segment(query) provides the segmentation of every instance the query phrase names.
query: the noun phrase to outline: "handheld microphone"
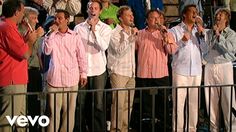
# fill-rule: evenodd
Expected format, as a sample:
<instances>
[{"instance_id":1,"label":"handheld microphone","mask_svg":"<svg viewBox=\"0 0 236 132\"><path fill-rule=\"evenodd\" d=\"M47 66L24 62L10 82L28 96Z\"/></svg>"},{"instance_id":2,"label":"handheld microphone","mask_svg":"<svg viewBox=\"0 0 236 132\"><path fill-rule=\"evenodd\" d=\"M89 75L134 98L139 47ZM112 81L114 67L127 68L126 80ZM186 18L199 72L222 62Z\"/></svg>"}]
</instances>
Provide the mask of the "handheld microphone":
<instances>
[{"instance_id":1,"label":"handheld microphone","mask_svg":"<svg viewBox=\"0 0 236 132\"><path fill-rule=\"evenodd\" d=\"M167 31L161 24L157 23L156 24L158 29L163 33L167 33Z\"/></svg>"},{"instance_id":2,"label":"handheld microphone","mask_svg":"<svg viewBox=\"0 0 236 132\"><path fill-rule=\"evenodd\" d=\"M33 31L33 29L31 25L29 24L29 20L26 18L24 18L24 21L27 25L31 32Z\"/></svg>"},{"instance_id":3,"label":"handheld microphone","mask_svg":"<svg viewBox=\"0 0 236 132\"><path fill-rule=\"evenodd\" d=\"M49 31L43 36L48 36L54 31L50 29L49 29Z\"/></svg>"},{"instance_id":4,"label":"handheld microphone","mask_svg":"<svg viewBox=\"0 0 236 132\"><path fill-rule=\"evenodd\" d=\"M130 23L130 27L133 28L135 27L135 25L132 21L132 23Z\"/></svg>"}]
</instances>

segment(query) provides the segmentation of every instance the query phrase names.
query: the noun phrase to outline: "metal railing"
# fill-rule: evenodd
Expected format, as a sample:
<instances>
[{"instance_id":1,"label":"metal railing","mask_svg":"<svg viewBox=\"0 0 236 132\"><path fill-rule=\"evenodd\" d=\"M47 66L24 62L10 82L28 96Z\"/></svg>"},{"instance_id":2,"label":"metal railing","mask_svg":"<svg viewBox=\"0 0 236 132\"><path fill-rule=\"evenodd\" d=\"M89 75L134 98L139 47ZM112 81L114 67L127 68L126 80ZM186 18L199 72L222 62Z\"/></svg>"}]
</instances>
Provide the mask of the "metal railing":
<instances>
[{"instance_id":1,"label":"metal railing","mask_svg":"<svg viewBox=\"0 0 236 132\"><path fill-rule=\"evenodd\" d=\"M127 116L128 120L128 131L140 132L147 131L154 132L158 131L168 132L173 130L177 131L177 126L176 124L174 129L172 125L174 121L177 124L177 113L173 119L172 113L173 111L172 105L173 101L172 92L176 89L186 89L197 88L192 86L190 87L147 87L128 89L118 88L114 89L94 90L84 90L61 92L46 92L24 93L4 95L0 94L0 98L3 98L5 96L10 96L12 99L16 96L27 95L25 96L29 99L30 96L37 96L41 103L39 107L40 107L40 115L47 115L46 109L47 103L45 103L47 99L46 96L50 94L54 94L54 105L57 101L56 94L62 93L68 95L72 93L78 93L78 98L83 97L80 95L86 94L92 101L89 107L83 102L83 99L78 99L76 110L76 114L74 119L67 118L67 131L69 131L69 124L71 120L75 120L75 124L74 131L83 132L89 131L90 132L97 131L94 128L94 102L95 94L98 92L103 92L104 99L103 102L103 108L105 109L104 118L104 122L109 122L110 125L110 117L111 99L112 93L117 94L122 91L128 92L129 96L131 91L135 91L134 101L130 103L130 96L128 99L128 112ZM198 86L198 117L198 123L196 127L197 131L211 131L211 125L210 120L212 115L207 114L207 109L211 112L211 101L208 106L204 105L205 101L204 90L209 88L209 100L211 100L211 89L217 87L220 89L219 108L222 108L221 96L224 96L221 91L225 89L231 89L230 102L230 111L229 128L227 128L227 131L233 132L233 128L235 122L231 122L235 120L236 112L233 106L235 106L235 99L233 91L234 91L235 85L217 85L215 86ZM143 103L143 99L147 97L144 96L145 91L149 93L151 98L151 113L144 113ZM189 131L189 97L187 92L186 102L185 109L186 112L184 124L184 131ZM226 127L225 128L224 123L220 123L220 131L226 131ZM45 131L45 127L40 127L38 123L36 122L37 127L39 131ZM118 118L120 113L116 112L116 124L112 126L118 126ZM87 118L83 116L90 115L92 124L88 124L89 122ZM104 131L109 131L111 126L104 125ZM14 115L13 111L15 107L12 107L12 111L10 116L13 117ZM29 131L29 123L24 130ZM224 118L220 118L219 122L223 122ZM69 96L67 96L67 102L69 105ZM54 113L61 111L54 109ZM178 99L177 95L175 99L178 103ZM27 108L25 114L28 115ZM119 131L117 128L113 131ZM224 117L223 116L222 112L220 117ZM56 124L56 120L54 120L54 124ZM12 130L14 130L14 126L12 126ZM161 105L158 104L162 101ZM177 106L175 110L177 112ZM92 113L88 113L89 110ZM12 102L13 104L17 102ZM118 99L115 100L118 102ZM82 107L86 107L85 109ZM2 127L1 123L0 127ZM90 110L87 109L90 108Z\"/></svg>"}]
</instances>

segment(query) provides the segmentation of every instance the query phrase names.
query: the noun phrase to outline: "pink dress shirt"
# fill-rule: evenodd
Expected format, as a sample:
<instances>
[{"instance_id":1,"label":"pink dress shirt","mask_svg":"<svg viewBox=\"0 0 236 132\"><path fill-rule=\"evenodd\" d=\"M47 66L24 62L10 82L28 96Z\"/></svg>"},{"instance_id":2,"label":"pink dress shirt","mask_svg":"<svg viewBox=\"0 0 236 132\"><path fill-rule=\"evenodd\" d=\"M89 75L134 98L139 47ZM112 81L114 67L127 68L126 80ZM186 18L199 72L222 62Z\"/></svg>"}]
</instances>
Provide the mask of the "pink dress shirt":
<instances>
[{"instance_id":1,"label":"pink dress shirt","mask_svg":"<svg viewBox=\"0 0 236 132\"><path fill-rule=\"evenodd\" d=\"M48 37L44 39L43 50L46 55L51 55L51 58L47 77L47 81L51 86L56 87L69 87L77 85L79 81L80 75L83 79L87 77L87 60L84 46L82 43L81 38L77 33L73 31L68 29L67 33L54 32Z\"/></svg>"},{"instance_id":2,"label":"pink dress shirt","mask_svg":"<svg viewBox=\"0 0 236 132\"><path fill-rule=\"evenodd\" d=\"M161 78L167 76L168 76L168 68L167 64L168 60L168 54L173 54L176 50L177 46L175 42L174 41L173 37L169 32L168 35L170 39L169 38L169 43L168 45L164 45L162 36L158 30L154 32L150 32L146 29L142 29L138 34L136 42L136 48L138 57L137 70L137 77L142 78Z\"/></svg>"}]
</instances>

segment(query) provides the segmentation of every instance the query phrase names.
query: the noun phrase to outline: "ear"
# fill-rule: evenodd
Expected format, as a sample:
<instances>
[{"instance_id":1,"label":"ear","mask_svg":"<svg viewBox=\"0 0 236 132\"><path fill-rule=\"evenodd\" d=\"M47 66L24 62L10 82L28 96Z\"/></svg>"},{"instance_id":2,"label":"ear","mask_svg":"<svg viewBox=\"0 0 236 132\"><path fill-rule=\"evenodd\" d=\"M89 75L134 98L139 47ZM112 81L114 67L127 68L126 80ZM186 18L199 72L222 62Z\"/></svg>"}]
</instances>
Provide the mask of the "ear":
<instances>
[{"instance_id":1,"label":"ear","mask_svg":"<svg viewBox=\"0 0 236 132\"><path fill-rule=\"evenodd\" d=\"M123 21L123 19L121 17L117 18L121 21Z\"/></svg>"}]
</instances>

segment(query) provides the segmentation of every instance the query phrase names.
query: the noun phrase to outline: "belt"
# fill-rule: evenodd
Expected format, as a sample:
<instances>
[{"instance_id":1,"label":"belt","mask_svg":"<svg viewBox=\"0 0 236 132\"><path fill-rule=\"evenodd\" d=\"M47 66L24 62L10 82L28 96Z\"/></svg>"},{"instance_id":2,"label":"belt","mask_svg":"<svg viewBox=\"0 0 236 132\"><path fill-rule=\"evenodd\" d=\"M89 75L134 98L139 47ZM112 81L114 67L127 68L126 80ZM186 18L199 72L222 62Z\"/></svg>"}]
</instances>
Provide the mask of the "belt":
<instances>
[{"instance_id":1,"label":"belt","mask_svg":"<svg viewBox=\"0 0 236 132\"><path fill-rule=\"evenodd\" d=\"M29 70L40 70L40 67L29 67Z\"/></svg>"}]
</instances>

